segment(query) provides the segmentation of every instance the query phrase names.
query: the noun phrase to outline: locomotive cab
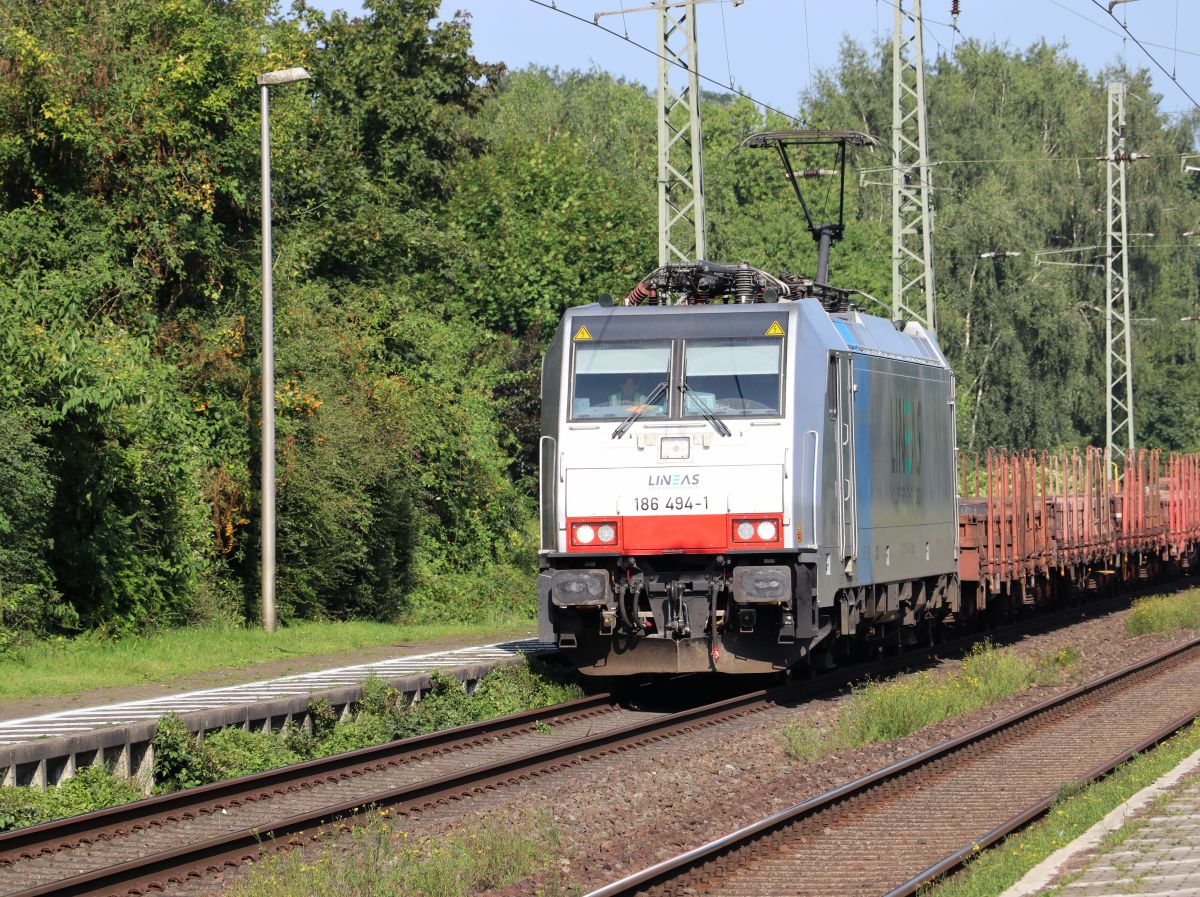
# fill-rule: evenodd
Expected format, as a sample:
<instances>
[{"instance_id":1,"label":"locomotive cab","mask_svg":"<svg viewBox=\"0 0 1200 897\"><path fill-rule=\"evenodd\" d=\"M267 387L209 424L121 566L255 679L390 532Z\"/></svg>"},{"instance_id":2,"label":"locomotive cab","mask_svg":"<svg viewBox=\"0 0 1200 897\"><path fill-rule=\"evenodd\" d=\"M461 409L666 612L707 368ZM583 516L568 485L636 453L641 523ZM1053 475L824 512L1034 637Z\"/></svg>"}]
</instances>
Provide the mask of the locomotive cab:
<instances>
[{"instance_id":1,"label":"locomotive cab","mask_svg":"<svg viewBox=\"0 0 1200 897\"><path fill-rule=\"evenodd\" d=\"M861 538L853 441L855 402L851 351L835 320L817 300L770 303L691 306L580 307L567 311L544 360L542 385L540 635L555 642L581 671L602 675L685 671L767 672L796 666L834 629L836 591L854 578ZM916 356L913 342L884 321L849 312L848 322L877 321L875 341ZM921 361L947 375L939 354ZM952 545L935 560L952 565Z\"/></svg>"}]
</instances>

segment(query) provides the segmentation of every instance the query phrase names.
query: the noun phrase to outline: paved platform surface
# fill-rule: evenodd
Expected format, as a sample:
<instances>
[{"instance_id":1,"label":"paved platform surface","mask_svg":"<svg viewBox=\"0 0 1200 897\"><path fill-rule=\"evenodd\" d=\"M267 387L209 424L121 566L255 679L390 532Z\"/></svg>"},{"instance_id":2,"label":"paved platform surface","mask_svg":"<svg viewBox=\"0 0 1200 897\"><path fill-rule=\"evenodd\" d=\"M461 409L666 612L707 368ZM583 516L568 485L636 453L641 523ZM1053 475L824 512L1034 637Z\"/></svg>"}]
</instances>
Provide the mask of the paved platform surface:
<instances>
[{"instance_id":1,"label":"paved platform surface","mask_svg":"<svg viewBox=\"0 0 1200 897\"><path fill-rule=\"evenodd\" d=\"M1110 895L1137 895L1141 897L1200 897L1200 781L1193 779L1183 785L1173 798L1144 815L1139 826L1116 850L1099 854L1079 877L1062 889L1062 897L1106 897Z\"/></svg>"},{"instance_id":2,"label":"paved platform surface","mask_svg":"<svg viewBox=\"0 0 1200 897\"><path fill-rule=\"evenodd\" d=\"M250 704L280 698L298 696L359 684L372 675L380 678L393 679L412 674L505 660L521 654L529 655L555 651L554 646L532 638L403 657L161 697L74 709L0 722L0 745L18 744L35 740L77 734L111 726L148 721L168 713L180 713Z\"/></svg>"}]
</instances>

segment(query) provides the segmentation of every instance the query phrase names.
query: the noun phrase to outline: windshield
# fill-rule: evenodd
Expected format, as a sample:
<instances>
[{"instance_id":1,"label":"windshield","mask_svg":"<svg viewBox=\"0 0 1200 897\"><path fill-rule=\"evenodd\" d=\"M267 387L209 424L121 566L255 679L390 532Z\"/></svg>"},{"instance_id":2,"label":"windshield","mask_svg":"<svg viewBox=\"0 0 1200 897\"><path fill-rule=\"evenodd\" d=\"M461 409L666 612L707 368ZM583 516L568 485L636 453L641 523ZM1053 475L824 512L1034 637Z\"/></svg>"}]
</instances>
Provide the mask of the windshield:
<instances>
[{"instance_id":1,"label":"windshield","mask_svg":"<svg viewBox=\"0 0 1200 897\"><path fill-rule=\"evenodd\" d=\"M782 339L730 339L706 341L688 341L684 351L684 375L688 390L684 397L684 416L701 416L707 411L719 417L754 416L772 416L781 414L781 382Z\"/></svg>"},{"instance_id":2,"label":"windshield","mask_svg":"<svg viewBox=\"0 0 1200 897\"><path fill-rule=\"evenodd\" d=\"M671 344L667 342L598 342L575 345L571 408L571 418L623 418L639 411L641 417L665 416L669 411L669 390L663 389L655 396L656 387L670 379ZM655 404L647 404L648 396L656 399Z\"/></svg>"}]
</instances>

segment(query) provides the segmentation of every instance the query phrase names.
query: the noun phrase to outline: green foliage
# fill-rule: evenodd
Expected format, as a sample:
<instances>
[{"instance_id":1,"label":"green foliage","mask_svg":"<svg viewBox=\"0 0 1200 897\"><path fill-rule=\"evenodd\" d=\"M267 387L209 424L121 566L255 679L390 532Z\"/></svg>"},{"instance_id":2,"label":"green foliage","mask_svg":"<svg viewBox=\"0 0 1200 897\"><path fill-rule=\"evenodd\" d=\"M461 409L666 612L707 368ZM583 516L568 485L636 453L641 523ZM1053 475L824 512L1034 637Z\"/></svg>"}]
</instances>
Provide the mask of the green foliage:
<instances>
[{"instance_id":1,"label":"green foliage","mask_svg":"<svg viewBox=\"0 0 1200 897\"><path fill-rule=\"evenodd\" d=\"M398 708L395 714L396 726L395 730L396 736L402 738L453 727L473 719L473 698L465 692L461 681L454 677L434 672L431 687L422 694L420 700Z\"/></svg>"},{"instance_id":2,"label":"green foliage","mask_svg":"<svg viewBox=\"0 0 1200 897\"><path fill-rule=\"evenodd\" d=\"M582 690L559 670L541 664L522 662L495 668L483 677L469 696L458 678L434 673L432 684L419 701L409 704L395 689L378 679L367 679L354 719L340 723L329 701L318 697L309 704L310 733L297 729L268 733L247 731L240 727L227 727L198 740L175 713L160 717L153 740L155 789L161 793L198 786L415 735L582 697ZM0 832L138 799L142 792L132 783L114 778L104 767L89 767L56 789L44 790L24 787L0 789ZM481 880L494 881L513 861L499 858ZM448 854L436 862L449 861Z\"/></svg>"},{"instance_id":3,"label":"green foliage","mask_svg":"<svg viewBox=\"0 0 1200 897\"><path fill-rule=\"evenodd\" d=\"M271 733L250 732L238 727L228 727L205 737L203 747L212 759L212 781L220 781L300 762L304 757L292 749L287 740Z\"/></svg>"},{"instance_id":4,"label":"green foliage","mask_svg":"<svg viewBox=\"0 0 1200 897\"><path fill-rule=\"evenodd\" d=\"M464 304L490 326L521 333L533 327L549 335L566 307L594 301L599 292L631 288L652 266L656 255L653 110L643 89L599 73L563 75L533 68L507 78L499 96L486 106L476 126L491 151L460 166L457 188L448 210L453 225L462 229L470 251L455 274L458 290L454 302Z\"/></svg>"},{"instance_id":5,"label":"green foliage","mask_svg":"<svg viewBox=\"0 0 1200 897\"><path fill-rule=\"evenodd\" d=\"M570 700L583 696L580 687L555 669L543 664L523 660L492 669L478 682L474 691L468 696L458 678L438 673L431 675L431 687L424 692L418 701L406 702L396 690L377 680L367 680L358 710L358 722L379 721L390 728L391 738L404 738Z\"/></svg>"},{"instance_id":6,"label":"green foliage","mask_svg":"<svg viewBox=\"0 0 1200 897\"><path fill-rule=\"evenodd\" d=\"M276 293L279 608L284 620L345 618L479 620L530 614L539 351L564 308L628 290L656 260L654 102L645 90L600 72L507 71L473 58L467 18L440 19L437 0L379 0L358 19L297 4L282 14L266 0L224 5L197 0L43 3L15 0L0 7L0 462L0 622L14 634L89 628L126 633L164 624L253 620L258 572L259 312L258 71L304 64L314 80L271 91ZM1060 48L1038 43L1023 53L967 40L929 69L928 87L935 190L939 337L957 373L959 442L964 448L1095 443L1102 429L1102 279L1095 268L1033 266L1035 251L1103 243L1103 169L1092 160L1104 120L1106 71L1092 77ZM703 96L711 257L813 274L816 251L773 154L737 149L747 134L788 124L738 97ZM1200 262L1164 239L1138 241L1132 253L1140 444L1200 449L1198 330L1176 323L1200 307ZM1150 157L1130 169L1131 231L1176 234L1200 221L1200 181L1172 161L1194 147L1197 116L1168 117L1142 71L1131 80L1130 141ZM847 238L833 253L833 280L885 298L890 288L889 203L886 152L857 154L847 197ZM822 75L803 103L807 121L886 135L890 128L889 55L846 44L836 70ZM824 183L810 193L818 218L834 210ZM1021 250L1021 258L980 260L980 251Z\"/></svg>"},{"instance_id":7,"label":"green foliage","mask_svg":"<svg viewBox=\"0 0 1200 897\"><path fill-rule=\"evenodd\" d=\"M1103 243L1103 166L1093 164L1096 135L1104 132L1108 71L1092 77L1060 48L1038 43L1023 53L970 40L938 60L927 77L934 175L937 222L935 258L940 340L958 374L960 443L967 450L999 445L1045 446L1095 443L1103 428L1103 319L1093 310L1103 305L1103 268L1034 266L1035 252ZM600 290L622 295L654 262L654 102L642 90L597 71L585 75L531 70L512 74L476 120L479 135L498 150L467 162L449 212L470 241L458 299L492 326L544 333L565 307L592 300ZM1177 320L1200 307L1200 263L1166 239L1200 220L1200 179L1180 171L1176 154L1193 150L1198 115L1171 118L1160 113L1145 72L1125 73L1139 102L1130 116L1130 139L1160 155L1130 169L1131 231L1158 233L1159 239L1138 239L1131 254L1138 375L1138 425L1143 444L1179 449L1200 448L1200 425L1188 410L1200 402L1200 381L1188 374L1200 350L1200 338ZM710 224L709 257L813 274L816 249L774 154L737 149L753 131L790 126L737 97L705 95L703 108L706 191ZM890 177L885 150L855 154L847 188L846 239L833 250L832 279L882 298L890 313ZM804 104L804 118L822 127L860 129L885 138L891 127L889 55L846 43L836 70L822 74ZM808 188L815 216L824 220L836 209L826 185L815 181ZM577 235L601 250L608 266L595 267L596 254L571 248ZM1023 253L1003 261L979 259L980 252L998 247ZM798 165L829 165L829 159L801 154ZM592 187L606 191L602 209L592 204ZM1099 265L1095 252L1068 258Z\"/></svg>"},{"instance_id":8,"label":"green foliage","mask_svg":"<svg viewBox=\"0 0 1200 897\"><path fill-rule=\"evenodd\" d=\"M53 575L46 561L46 552L50 538L50 516L54 492L54 480L48 468L48 453L37 440L38 429L13 411L0 407L0 655L34 634L46 633L52 626L72 627L77 622L72 607L64 602L54 587Z\"/></svg>"},{"instance_id":9,"label":"green foliage","mask_svg":"<svg viewBox=\"0 0 1200 897\"><path fill-rule=\"evenodd\" d=\"M846 718L853 743L860 744L895 740L924 727L995 702L1035 684L1039 679L1039 665L1011 651L997 650L986 641L972 649L955 675L940 677L928 672L887 682L871 683L855 691Z\"/></svg>"},{"instance_id":10,"label":"green foliage","mask_svg":"<svg viewBox=\"0 0 1200 897\"><path fill-rule=\"evenodd\" d=\"M92 765L79 770L76 775L55 788L45 789L21 786L0 788L0 833L56 819L80 814L139 799L142 795L139 789L128 781L114 777L107 767Z\"/></svg>"},{"instance_id":11,"label":"green foliage","mask_svg":"<svg viewBox=\"0 0 1200 897\"><path fill-rule=\"evenodd\" d=\"M313 756L326 756L372 746L394 740L394 729L389 718L376 716L365 716L359 719L339 723L326 737L314 743L310 749Z\"/></svg>"},{"instance_id":12,"label":"green foliage","mask_svg":"<svg viewBox=\"0 0 1200 897\"><path fill-rule=\"evenodd\" d=\"M34 442L24 455L25 495L0 494L0 527L31 513L19 561L4 576L0 613L25 628L81 626L123 631L186 621L229 622L253 614L258 425L255 322L258 312L258 104L254 76L264 66L307 65L320 90L296 86L272 91L273 161L277 215L277 306L279 457L279 605L283 618L396 617L415 582L415 568L474 569L506 556L513 515L523 524L530 505L508 476L514 446L489 390L512 379L510 345L465 319L451 322L428 300L431 272L448 268L458 240L448 238L437 209L449 193L451 167L481 150L469 126L500 72L472 59L466 19L438 22L434 0L387 0L358 20L298 6L282 17L266 2L215 5L198 0L43 5L22 0L0 9L0 299L0 387L22 412L20 423L3 422L3 447Z\"/></svg>"},{"instance_id":13,"label":"green foliage","mask_svg":"<svg viewBox=\"0 0 1200 897\"><path fill-rule=\"evenodd\" d=\"M529 565L498 564L481 570L459 572L451 570L420 575L415 588L405 599L405 612L420 620L466 623L531 619L536 615L536 568Z\"/></svg>"},{"instance_id":14,"label":"green foliage","mask_svg":"<svg viewBox=\"0 0 1200 897\"><path fill-rule=\"evenodd\" d=\"M159 718L152 743L154 754L154 774L157 791L166 792L199 786L215 780L215 765L209 751L188 729L179 715L169 714Z\"/></svg>"},{"instance_id":15,"label":"green foliage","mask_svg":"<svg viewBox=\"0 0 1200 897\"><path fill-rule=\"evenodd\" d=\"M310 732L295 728L271 733L251 732L232 726L207 735L202 741L189 733L178 715L160 717L153 742L155 777L158 791L173 791L391 741L575 699L583 695L582 689L559 670L540 663L523 661L491 669L477 684L475 691L469 696L458 678L434 672L431 685L416 702L407 702L397 690L376 677L366 680L353 719L341 723L326 700L317 698L309 705Z\"/></svg>"},{"instance_id":16,"label":"green foliage","mask_svg":"<svg viewBox=\"0 0 1200 897\"><path fill-rule=\"evenodd\" d=\"M1125 630L1128 635L1135 636L1151 633L1169 633L1177 629L1191 629L1200 628L1200 590L1192 589L1177 593L1139 598L1133 604L1125 619Z\"/></svg>"},{"instance_id":17,"label":"green foliage","mask_svg":"<svg viewBox=\"0 0 1200 897\"><path fill-rule=\"evenodd\" d=\"M497 668L481 679L471 696L483 706L477 713L483 713L481 718L510 714L533 708L575 700L584 696L579 684L560 667L545 663L535 658Z\"/></svg>"},{"instance_id":18,"label":"green foliage","mask_svg":"<svg viewBox=\"0 0 1200 897\"><path fill-rule=\"evenodd\" d=\"M1200 215L1197 179L1181 171L1176 154L1193 150L1198 116L1166 117L1145 71L1090 74L1061 47L1038 43L1022 53L972 40L957 44L953 58L939 57L926 82L932 158L942 162L932 173L936 214L935 261L940 341L957 373L959 444L969 450L1001 445L1046 446L1102 442L1104 415L1104 342L1102 249L1048 257L1084 267L1035 266L1035 252L1104 245L1104 166L1094 163L1096 145L1106 126L1106 83L1118 74L1130 81L1129 139L1140 151L1156 154L1157 161L1129 168L1130 232L1160 234L1157 239L1135 238L1130 255L1135 344L1139 444L1193 450L1200 447L1200 432L1192 414L1175 412L1200 400L1200 381L1186 373L1197 357L1193 334L1177 322L1200 302L1200 268L1194 255L1177 251L1175 235L1191 228ZM879 136L891 133L889 53L873 54L847 43L837 70L819 79L807 116L830 127L855 127ZM860 186L849 232L860 231L867 243L840 247L833 253L838 276L853 270L875 294L887 299L889 190ZM867 180L890 182L886 152L861 155L860 166L881 168ZM1020 259L979 259L980 252L996 249L1022 252Z\"/></svg>"}]
</instances>

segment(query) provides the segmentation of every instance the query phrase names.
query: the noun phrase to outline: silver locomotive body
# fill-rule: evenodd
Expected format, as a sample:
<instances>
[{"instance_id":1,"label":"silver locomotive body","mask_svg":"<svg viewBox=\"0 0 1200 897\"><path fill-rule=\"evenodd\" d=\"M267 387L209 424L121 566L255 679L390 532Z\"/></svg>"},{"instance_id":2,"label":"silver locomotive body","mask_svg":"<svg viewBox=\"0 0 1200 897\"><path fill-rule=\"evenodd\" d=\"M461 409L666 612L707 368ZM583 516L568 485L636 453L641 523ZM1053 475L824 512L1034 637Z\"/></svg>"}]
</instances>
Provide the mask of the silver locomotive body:
<instances>
[{"instance_id":1,"label":"silver locomotive body","mask_svg":"<svg viewBox=\"0 0 1200 897\"><path fill-rule=\"evenodd\" d=\"M694 671L761 672L785 669L857 636L902 639L920 623L957 608L957 520L955 492L953 378L943 356L923 329L912 323L899 330L891 322L854 311L830 312L815 298L787 302L701 306L583 307L568 310L543 361L540 490L539 630L585 672L601 675Z\"/></svg>"}]
</instances>

